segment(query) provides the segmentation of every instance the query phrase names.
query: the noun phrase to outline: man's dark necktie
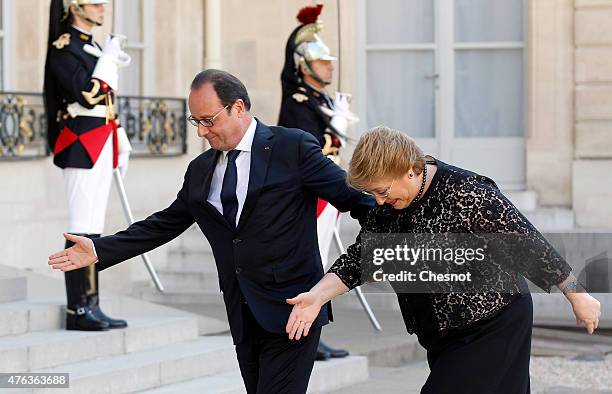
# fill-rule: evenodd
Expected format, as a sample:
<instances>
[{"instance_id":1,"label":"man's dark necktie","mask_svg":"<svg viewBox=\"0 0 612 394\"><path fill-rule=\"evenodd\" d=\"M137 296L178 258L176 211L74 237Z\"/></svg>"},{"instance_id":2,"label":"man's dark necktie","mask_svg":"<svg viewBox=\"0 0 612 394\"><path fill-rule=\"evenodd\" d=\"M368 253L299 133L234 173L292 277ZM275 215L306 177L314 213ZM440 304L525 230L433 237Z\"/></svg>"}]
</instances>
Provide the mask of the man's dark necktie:
<instances>
[{"instance_id":1,"label":"man's dark necktie","mask_svg":"<svg viewBox=\"0 0 612 394\"><path fill-rule=\"evenodd\" d=\"M228 161L223 180L221 192L221 201L223 209L223 215L232 227L232 228L236 228L236 218L238 210L238 201L236 193L237 181L237 172L236 159L241 151L238 150L232 150L227 153L227 159Z\"/></svg>"}]
</instances>

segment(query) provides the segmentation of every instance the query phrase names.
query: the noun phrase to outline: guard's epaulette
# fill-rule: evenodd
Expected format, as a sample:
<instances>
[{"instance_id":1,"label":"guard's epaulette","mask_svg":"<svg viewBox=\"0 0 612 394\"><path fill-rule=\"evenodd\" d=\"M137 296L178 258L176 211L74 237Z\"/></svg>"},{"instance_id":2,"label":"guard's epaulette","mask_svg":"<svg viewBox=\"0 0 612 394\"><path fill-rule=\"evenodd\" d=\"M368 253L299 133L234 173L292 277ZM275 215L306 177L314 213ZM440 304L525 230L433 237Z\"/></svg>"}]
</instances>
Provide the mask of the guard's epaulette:
<instances>
[{"instance_id":1,"label":"guard's epaulette","mask_svg":"<svg viewBox=\"0 0 612 394\"><path fill-rule=\"evenodd\" d=\"M56 47L57 49L61 49L70 44L70 39L71 37L69 33L63 33L58 39L54 41L52 45Z\"/></svg>"},{"instance_id":2,"label":"guard's epaulette","mask_svg":"<svg viewBox=\"0 0 612 394\"><path fill-rule=\"evenodd\" d=\"M294 93L292 96L293 99L299 103L303 103L302 102L308 101L309 97L301 93Z\"/></svg>"}]
</instances>

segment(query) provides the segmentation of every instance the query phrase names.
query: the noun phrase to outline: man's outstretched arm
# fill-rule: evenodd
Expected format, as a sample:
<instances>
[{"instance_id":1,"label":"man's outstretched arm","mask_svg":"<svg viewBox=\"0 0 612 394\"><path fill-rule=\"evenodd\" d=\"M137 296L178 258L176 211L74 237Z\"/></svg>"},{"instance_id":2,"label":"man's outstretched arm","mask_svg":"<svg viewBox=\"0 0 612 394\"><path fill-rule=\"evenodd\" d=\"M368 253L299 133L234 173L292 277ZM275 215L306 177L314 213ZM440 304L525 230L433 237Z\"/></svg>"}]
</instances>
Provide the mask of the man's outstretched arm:
<instances>
[{"instance_id":1,"label":"man's outstretched arm","mask_svg":"<svg viewBox=\"0 0 612 394\"><path fill-rule=\"evenodd\" d=\"M188 170L182 187L178 194L176 199L169 207L150 216L143 220L134 223L126 229L113 235L100 238L94 240L69 234L65 234L66 239L75 242L74 246L49 256L49 264L52 268L67 271L73 270L97 263L99 271L151 250L168 242L178 236L194 223L194 219L189 209L187 200Z\"/></svg>"}]
</instances>

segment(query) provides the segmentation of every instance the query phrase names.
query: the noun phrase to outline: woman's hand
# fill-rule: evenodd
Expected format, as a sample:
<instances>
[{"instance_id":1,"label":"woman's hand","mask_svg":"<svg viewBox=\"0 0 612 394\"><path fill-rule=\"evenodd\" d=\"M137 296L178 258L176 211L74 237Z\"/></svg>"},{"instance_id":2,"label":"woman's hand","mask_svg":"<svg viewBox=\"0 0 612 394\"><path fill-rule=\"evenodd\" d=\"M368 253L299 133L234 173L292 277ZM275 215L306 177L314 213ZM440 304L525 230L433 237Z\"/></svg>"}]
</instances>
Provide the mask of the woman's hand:
<instances>
[{"instance_id":1,"label":"woman's hand","mask_svg":"<svg viewBox=\"0 0 612 394\"><path fill-rule=\"evenodd\" d=\"M291 299L286 300L289 305L294 305L286 326L286 331L290 340L294 339L299 340L302 336L307 336L310 328L312 324L318 315L323 304L324 304L312 291L299 294L299 295Z\"/></svg>"},{"instance_id":2,"label":"woman's hand","mask_svg":"<svg viewBox=\"0 0 612 394\"><path fill-rule=\"evenodd\" d=\"M577 325L581 325L586 327L588 333L591 334L597 329L601 313L600 302L587 293L565 293L566 297L571 303L576 319Z\"/></svg>"}]
</instances>

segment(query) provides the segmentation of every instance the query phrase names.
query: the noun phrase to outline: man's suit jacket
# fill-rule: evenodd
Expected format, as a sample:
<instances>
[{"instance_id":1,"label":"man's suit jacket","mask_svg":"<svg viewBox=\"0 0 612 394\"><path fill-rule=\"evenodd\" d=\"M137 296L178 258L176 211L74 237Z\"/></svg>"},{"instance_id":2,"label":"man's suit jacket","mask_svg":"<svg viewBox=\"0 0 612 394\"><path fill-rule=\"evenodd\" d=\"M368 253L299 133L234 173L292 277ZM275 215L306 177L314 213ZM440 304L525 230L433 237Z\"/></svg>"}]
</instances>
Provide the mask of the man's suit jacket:
<instances>
[{"instance_id":1,"label":"man's suit jacket","mask_svg":"<svg viewBox=\"0 0 612 394\"><path fill-rule=\"evenodd\" d=\"M320 146L313 136L301 130L267 126L258 121L252 147L250 175L247 195L237 228L233 229L217 209L207 202L212 176L220 151L211 149L198 156L189 164L182 187L173 203L167 208L133 224L129 228L114 235L94 240L99 271L155 248L175 238L196 221L210 243L215 259L234 343L242 342L242 301L246 301L259 324L269 332L283 333L292 307L285 300L308 290L320 280L323 274L316 233L316 216L317 196L335 205L341 211L351 211L354 217L361 218L373 205L372 199L346 185L346 173L322 154ZM330 305L322 309L312 327L325 326L332 318Z\"/></svg>"}]
</instances>

